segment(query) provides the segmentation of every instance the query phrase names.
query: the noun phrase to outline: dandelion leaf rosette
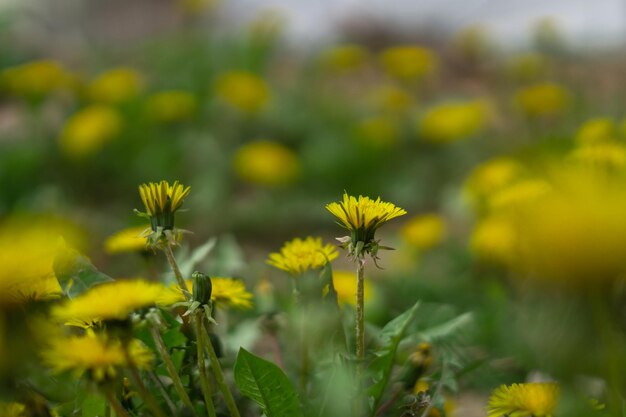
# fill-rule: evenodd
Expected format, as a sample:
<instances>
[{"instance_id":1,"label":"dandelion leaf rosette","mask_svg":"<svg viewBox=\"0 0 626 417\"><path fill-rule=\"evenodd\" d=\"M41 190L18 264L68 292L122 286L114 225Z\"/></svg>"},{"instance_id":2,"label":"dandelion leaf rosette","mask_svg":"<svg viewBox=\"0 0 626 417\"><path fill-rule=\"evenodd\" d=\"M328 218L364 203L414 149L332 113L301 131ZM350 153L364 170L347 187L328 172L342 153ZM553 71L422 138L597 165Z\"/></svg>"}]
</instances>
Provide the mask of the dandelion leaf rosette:
<instances>
[{"instance_id":1,"label":"dandelion leaf rosette","mask_svg":"<svg viewBox=\"0 0 626 417\"><path fill-rule=\"evenodd\" d=\"M291 382L280 368L270 362L260 358L241 348L238 354L234 369L235 382L242 393L260 405L266 417L305 417L300 405L296 391Z\"/></svg>"}]
</instances>

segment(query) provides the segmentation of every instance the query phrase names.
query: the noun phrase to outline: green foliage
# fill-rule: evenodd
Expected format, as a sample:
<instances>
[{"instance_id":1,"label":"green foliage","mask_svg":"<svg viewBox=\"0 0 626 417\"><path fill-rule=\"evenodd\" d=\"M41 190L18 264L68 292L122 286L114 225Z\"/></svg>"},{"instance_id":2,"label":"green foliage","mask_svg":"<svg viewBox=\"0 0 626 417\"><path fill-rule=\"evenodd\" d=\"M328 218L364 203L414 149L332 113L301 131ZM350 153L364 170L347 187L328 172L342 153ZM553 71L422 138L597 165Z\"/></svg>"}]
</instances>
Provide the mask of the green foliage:
<instances>
[{"instance_id":1,"label":"green foliage","mask_svg":"<svg viewBox=\"0 0 626 417\"><path fill-rule=\"evenodd\" d=\"M282 370L272 363L256 356L242 348L240 348L234 368L235 381L240 391L260 405L263 411L267 417L303 417L304 413L299 403L297 394L292 384Z\"/></svg>"},{"instance_id":2,"label":"green foliage","mask_svg":"<svg viewBox=\"0 0 626 417\"><path fill-rule=\"evenodd\" d=\"M87 257L72 249L68 248L64 248L54 259L53 268L56 276L63 290L64 294L71 298L83 293L91 287L97 284L113 281L113 279L97 270L96 268Z\"/></svg>"}]
</instances>

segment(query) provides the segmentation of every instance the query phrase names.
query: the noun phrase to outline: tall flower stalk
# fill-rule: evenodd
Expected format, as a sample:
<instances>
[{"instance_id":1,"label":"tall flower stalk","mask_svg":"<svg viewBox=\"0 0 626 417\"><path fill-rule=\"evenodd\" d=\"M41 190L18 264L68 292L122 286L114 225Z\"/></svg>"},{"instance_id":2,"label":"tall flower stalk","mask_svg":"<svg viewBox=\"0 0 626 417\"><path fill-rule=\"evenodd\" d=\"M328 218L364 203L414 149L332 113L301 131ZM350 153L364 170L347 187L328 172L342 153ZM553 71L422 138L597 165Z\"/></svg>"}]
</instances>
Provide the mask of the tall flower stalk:
<instances>
[{"instance_id":1,"label":"tall flower stalk","mask_svg":"<svg viewBox=\"0 0 626 417\"><path fill-rule=\"evenodd\" d=\"M354 261L356 265L357 286L356 315L356 356L359 361L363 360L365 355L364 343L364 273L367 254L371 257L377 266L379 250L392 248L379 245L379 241L375 239L375 232L381 225L394 218L404 215L407 212L391 203L381 201L379 197L375 200L362 196L357 198L344 192L342 201L326 204L326 209L336 217L339 225L349 231L350 235L337 238L343 248L347 250L349 255Z\"/></svg>"}]
</instances>

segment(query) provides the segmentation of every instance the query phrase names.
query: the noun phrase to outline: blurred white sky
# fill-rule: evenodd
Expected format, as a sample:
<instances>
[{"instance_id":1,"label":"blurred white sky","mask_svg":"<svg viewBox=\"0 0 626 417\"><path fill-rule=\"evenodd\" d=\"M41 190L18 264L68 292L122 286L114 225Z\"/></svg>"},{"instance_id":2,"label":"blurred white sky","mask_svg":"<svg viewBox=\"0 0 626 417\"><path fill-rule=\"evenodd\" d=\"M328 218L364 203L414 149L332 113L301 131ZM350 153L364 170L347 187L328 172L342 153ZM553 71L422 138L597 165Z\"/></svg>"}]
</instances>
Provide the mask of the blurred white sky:
<instances>
[{"instance_id":1,"label":"blurred white sky","mask_svg":"<svg viewBox=\"0 0 626 417\"><path fill-rule=\"evenodd\" d=\"M583 46L593 46L620 43L626 40L626 0L313 0L224 0L229 15L242 20L249 19L261 10L272 9L282 11L289 21L288 31L297 41L315 40L332 36L337 23L352 15L372 16L378 19L387 19L395 24L411 27L425 23L445 26L452 30L479 23L484 25L501 40L510 44L524 44L534 21L547 16L554 16L567 36Z\"/></svg>"}]
</instances>

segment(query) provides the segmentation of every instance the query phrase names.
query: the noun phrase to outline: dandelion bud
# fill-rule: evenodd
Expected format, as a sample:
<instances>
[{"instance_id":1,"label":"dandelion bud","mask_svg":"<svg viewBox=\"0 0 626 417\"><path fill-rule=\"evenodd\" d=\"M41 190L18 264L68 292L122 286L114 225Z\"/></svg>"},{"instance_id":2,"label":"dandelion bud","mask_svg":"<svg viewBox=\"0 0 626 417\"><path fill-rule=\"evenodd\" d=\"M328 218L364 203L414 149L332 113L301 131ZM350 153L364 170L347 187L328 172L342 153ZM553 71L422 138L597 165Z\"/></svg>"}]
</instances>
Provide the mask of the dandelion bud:
<instances>
[{"instance_id":1,"label":"dandelion bud","mask_svg":"<svg viewBox=\"0 0 626 417\"><path fill-rule=\"evenodd\" d=\"M192 274L193 288L193 301L201 304L199 305L208 305L211 299L212 289L212 283L210 277L200 272L197 271Z\"/></svg>"}]
</instances>

